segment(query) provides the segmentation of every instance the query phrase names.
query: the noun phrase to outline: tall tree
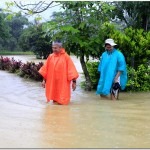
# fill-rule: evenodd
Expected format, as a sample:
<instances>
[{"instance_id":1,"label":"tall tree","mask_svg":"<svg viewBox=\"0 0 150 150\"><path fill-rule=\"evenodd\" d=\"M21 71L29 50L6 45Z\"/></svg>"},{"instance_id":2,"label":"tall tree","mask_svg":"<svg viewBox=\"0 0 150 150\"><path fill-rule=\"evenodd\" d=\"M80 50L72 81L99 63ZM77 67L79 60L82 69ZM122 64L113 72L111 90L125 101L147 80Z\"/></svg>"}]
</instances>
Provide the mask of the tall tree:
<instances>
[{"instance_id":1,"label":"tall tree","mask_svg":"<svg viewBox=\"0 0 150 150\"><path fill-rule=\"evenodd\" d=\"M30 50L34 52L36 54L37 58L39 58L44 57L42 58L46 59L50 53L52 53L52 47L51 42L52 44L51 37L47 35L45 35L45 33L42 29L42 24L40 25L33 25L28 28L25 29L22 34L19 40L20 47L25 51Z\"/></svg>"},{"instance_id":2,"label":"tall tree","mask_svg":"<svg viewBox=\"0 0 150 150\"><path fill-rule=\"evenodd\" d=\"M113 12L114 16L115 16L121 20L122 21L124 21L127 27L131 27L139 29L141 28L145 30L146 31L150 30L150 1L120 1L118 2L113 2L113 4L115 7L114 11Z\"/></svg>"},{"instance_id":3,"label":"tall tree","mask_svg":"<svg viewBox=\"0 0 150 150\"><path fill-rule=\"evenodd\" d=\"M9 30L9 26L6 24L5 19L5 14L2 12L0 12L0 36L1 34L0 39L0 50L4 50L5 49L4 46L6 44L4 44L6 40L10 37Z\"/></svg>"},{"instance_id":4,"label":"tall tree","mask_svg":"<svg viewBox=\"0 0 150 150\"><path fill-rule=\"evenodd\" d=\"M7 28L8 33L9 31L9 38L7 38L7 39L3 41L4 49L10 50L12 51L16 50L20 50L19 44L18 42L19 38L21 35L25 27L27 27L29 24L28 19L25 17L20 14L22 13L17 13L16 15L6 14L4 14L6 27L3 28L5 29Z\"/></svg>"},{"instance_id":5,"label":"tall tree","mask_svg":"<svg viewBox=\"0 0 150 150\"><path fill-rule=\"evenodd\" d=\"M21 15L21 13L18 13L14 16L13 16L11 20L7 20L7 24L9 25L10 29L10 33L17 41L18 43L18 40L25 26L27 26L29 23L27 18Z\"/></svg>"},{"instance_id":6,"label":"tall tree","mask_svg":"<svg viewBox=\"0 0 150 150\"><path fill-rule=\"evenodd\" d=\"M9 33L8 31L8 27L5 21L4 13L1 12L0 15L0 34L2 39L6 39L4 38L8 37Z\"/></svg>"}]
</instances>

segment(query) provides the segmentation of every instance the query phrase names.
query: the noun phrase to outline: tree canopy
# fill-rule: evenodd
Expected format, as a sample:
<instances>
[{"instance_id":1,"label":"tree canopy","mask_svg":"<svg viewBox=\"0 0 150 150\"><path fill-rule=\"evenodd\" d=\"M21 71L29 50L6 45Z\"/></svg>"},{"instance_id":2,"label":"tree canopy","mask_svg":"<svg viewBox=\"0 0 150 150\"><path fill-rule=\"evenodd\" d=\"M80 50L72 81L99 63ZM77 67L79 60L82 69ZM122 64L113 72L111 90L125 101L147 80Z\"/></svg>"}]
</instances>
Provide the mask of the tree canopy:
<instances>
[{"instance_id":1,"label":"tree canopy","mask_svg":"<svg viewBox=\"0 0 150 150\"><path fill-rule=\"evenodd\" d=\"M131 27L139 29L144 29L145 31L149 31L150 29L150 1L117 1L119 2L114 2L115 9L113 13L115 17L119 18L119 19L125 23L127 27Z\"/></svg>"},{"instance_id":2,"label":"tree canopy","mask_svg":"<svg viewBox=\"0 0 150 150\"><path fill-rule=\"evenodd\" d=\"M27 18L21 15L21 13L17 13L17 14L13 16L11 14L7 14L2 12L0 14L0 32L2 36L1 35L0 46L1 44L0 49L3 50L8 50L12 51L16 50L20 50L20 48L18 42L19 39L25 27L26 27L30 24Z\"/></svg>"}]
</instances>

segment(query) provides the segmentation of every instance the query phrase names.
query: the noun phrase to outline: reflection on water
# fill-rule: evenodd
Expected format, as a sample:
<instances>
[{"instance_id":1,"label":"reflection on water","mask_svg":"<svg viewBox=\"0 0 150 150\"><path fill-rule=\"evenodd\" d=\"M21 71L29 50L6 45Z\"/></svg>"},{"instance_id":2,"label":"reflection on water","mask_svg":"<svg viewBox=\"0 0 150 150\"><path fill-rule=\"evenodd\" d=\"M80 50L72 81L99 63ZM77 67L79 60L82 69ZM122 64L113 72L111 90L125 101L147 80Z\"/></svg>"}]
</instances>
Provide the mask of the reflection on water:
<instances>
[{"instance_id":1,"label":"reflection on water","mask_svg":"<svg viewBox=\"0 0 150 150\"><path fill-rule=\"evenodd\" d=\"M43 127L45 130L45 132L43 132L44 142L45 140L45 145L47 145L47 147L64 147L65 149L66 145L68 147L72 147L74 143L74 141L76 141L74 134L74 129L75 129L72 116L71 113L70 107L68 106L53 106L48 105L44 111L43 116ZM59 146L58 144L59 142Z\"/></svg>"},{"instance_id":2,"label":"reflection on water","mask_svg":"<svg viewBox=\"0 0 150 150\"><path fill-rule=\"evenodd\" d=\"M71 104L67 106L56 105L52 103L46 103L44 91L39 82L28 81L17 76L0 70L0 143L0 148L150 148L150 131L150 93L120 93L120 100L116 101L107 100L103 100L93 92L84 92L79 86L75 92L72 92Z\"/></svg>"}]
</instances>

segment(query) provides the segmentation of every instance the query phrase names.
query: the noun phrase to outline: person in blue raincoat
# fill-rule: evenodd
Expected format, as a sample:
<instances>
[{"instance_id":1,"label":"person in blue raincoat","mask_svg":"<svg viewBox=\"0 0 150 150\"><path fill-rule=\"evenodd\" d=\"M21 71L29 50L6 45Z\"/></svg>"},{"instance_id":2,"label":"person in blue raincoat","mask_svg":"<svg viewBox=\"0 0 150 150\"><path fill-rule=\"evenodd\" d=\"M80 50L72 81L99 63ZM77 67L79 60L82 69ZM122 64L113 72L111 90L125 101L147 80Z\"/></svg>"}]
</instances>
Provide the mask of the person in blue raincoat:
<instances>
[{"instance_id":1,"label":"person in blue raincoat","mask_svg":"<svg viewBox=\"0 0 150 150\"><path fill-rule=\"evenodd\" d=\"M109 95L111 99L115 99L115 97L112 93L112 87L114 83L119 83L122 90L124 90L127 82L127 75L126 64L124 56L120 51L115 48L116 44L113 39L108 39L106 40L105 41L105 52L103 52L102 57L101 55L100 62L98 68L99 73L100 71L100 78L98 83L97 88L96 94L98 94L102 97L104 97L108 98Z\"/></svg>"}]
</instances>

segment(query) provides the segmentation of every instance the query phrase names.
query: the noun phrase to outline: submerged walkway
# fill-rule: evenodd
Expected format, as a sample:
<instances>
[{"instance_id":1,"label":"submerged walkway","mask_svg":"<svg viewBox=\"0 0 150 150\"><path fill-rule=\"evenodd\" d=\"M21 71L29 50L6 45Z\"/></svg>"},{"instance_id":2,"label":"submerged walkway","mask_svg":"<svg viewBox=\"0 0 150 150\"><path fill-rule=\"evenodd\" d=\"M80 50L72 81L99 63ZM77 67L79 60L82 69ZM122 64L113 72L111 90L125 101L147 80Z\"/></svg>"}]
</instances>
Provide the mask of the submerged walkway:
<instances>
[{"instance_id":1,"label":"submerged walkway","mask_svg":"<svg viewBox=\"0 0 150 150\"><path fill-rule=\"evenodd\" d=\"M150 107L150 93L120 93L121 100L116 101L106 100L100 100L99 96L95 96L95 92L85 92L78 86L76 91L72 93L71 103L67 106L48 104L45 103L45 98L44 91L39 82L35 82L24 79L5 71L0 71L0 148L149 148L150 146ZM73 58L77 66L77 59ZM82 69L79 66L78 69Z\"/></svg>"}]
</instances>

